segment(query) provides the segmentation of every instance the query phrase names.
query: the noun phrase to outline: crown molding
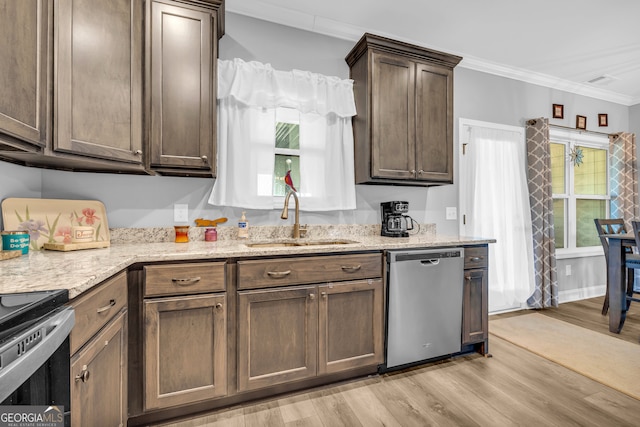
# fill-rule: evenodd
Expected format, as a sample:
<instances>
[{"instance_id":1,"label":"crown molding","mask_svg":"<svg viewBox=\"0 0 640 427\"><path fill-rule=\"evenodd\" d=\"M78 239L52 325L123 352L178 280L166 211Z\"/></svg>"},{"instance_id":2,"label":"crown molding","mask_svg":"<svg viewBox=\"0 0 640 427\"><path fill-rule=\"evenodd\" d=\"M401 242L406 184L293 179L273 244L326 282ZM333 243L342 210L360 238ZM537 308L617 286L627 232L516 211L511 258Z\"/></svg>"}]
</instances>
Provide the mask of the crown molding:
<instances>
[{"instance_id":1,"label":"crown molding","mask_svg":"<svg viewBox=\"0 0 640 427\"><path fill-rule=\"evenodd\" d=\"M490 74L538 85L575 94L594 98L627 106L635 105L640 102L640 99L634 99L630 96L623 95L615 92L609 91L586 84L578 83L562 79L545 74L494 63L482 59L466 56L458 66L461 67Z\"/></svg>"},{"instance_id":2,"label":"crown molding","mask_svg":"<svg viewBox=\"0 0 640 427\"><path fill-rule=\"evenodd\" d=\"M349 41L356 42L370 30L337 21L259 2L248 4L241 2L236 2L232 4L227 4L226 11L266 21ZM640 98L635 98L585 84L573 82L548 75L492 62L466 55L462 52L447 52L464 58L457 66L464 68L521 81L575 94L594 98L626 106L630 106L640 103ZM424 46L424 43L414 40L399 38L395 35L382 32L376 32L377 35L441 51L448 50L434 46Z\"/></svg>"}]
</instances>

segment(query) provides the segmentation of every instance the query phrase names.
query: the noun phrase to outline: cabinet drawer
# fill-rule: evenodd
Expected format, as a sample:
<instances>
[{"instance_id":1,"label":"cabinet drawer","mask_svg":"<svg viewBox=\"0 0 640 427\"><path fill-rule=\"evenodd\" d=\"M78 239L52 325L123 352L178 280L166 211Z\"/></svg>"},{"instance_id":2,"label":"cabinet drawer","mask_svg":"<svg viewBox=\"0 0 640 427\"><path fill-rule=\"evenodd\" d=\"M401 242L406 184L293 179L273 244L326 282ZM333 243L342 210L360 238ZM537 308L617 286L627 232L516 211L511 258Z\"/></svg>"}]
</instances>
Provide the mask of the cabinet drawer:
<instances>
[{"instance_id":1,"label":"cabinet drawer","mask_svg":"<svg viewBox=\"0 0 640 427\"><path fill-rule=\"evenodd\" d=\"M380 277L382 273L382 256L379 252L371 254L354 254L308 257L238 261L238 289L262 288L296 284L318 283Z\"/></svg>"},{"instance_id":2,"label":"cabinet drawer","mask_svg":"<svg viewBox=\"0 0 640 427\"><path fill-rule=\"evenodd\" d=\"M213 292L225 290L225 262L207 262L203 263L176 264L144 266L145 283L144 288L144 296L180 295Z\"/></svg>"},{"instance_id":3,"label":"cabinet drawer","mask_svg":"<svg viewBox=\"0 0 640 427\"><path fill-rule=\"evenodd\" d=\"M75 325L70 334L70 351L72 355L80 348L111 319L127 305L127 279L126 272L124 271L99 285L95 291L86 294L71 302L75 312Z\"/></svg>"},{"instance_id":4,"label":"cabinet drawer","mask_svg":"<svg viewBox=\"0 0 640 427\"><path fill-rule=\"evenodd\" d=\"M464 247L464 254L465 257L464 266L465 269L478 268L486 268L488 265L488 248L485 246L479 246L477 247Z\"/></svg>"}]
</instances>

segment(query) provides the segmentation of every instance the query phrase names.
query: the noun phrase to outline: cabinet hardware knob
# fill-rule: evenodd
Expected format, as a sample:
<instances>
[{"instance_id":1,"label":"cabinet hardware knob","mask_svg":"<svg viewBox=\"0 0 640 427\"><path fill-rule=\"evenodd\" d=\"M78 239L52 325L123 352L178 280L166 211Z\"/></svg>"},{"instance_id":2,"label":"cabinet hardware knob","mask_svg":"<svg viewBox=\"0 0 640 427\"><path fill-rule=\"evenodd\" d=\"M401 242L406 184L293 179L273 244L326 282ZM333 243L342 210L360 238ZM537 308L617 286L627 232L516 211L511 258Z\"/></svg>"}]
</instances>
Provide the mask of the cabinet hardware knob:
<instances>
[{"instance_id":1,"label":"cabinet hardware knob","mask_svg":"<svg viewBox=\"0 0 640 427\"><path fill-rule=\"evenodd\" d=\"M75 376L75 382L81 381L85 383L89 380L90 374L90 373L87 368L87 365L83 365L81 373Z\"/></svg>"},{"instance_id":2,"label":"cabinet hardware knob","mask_svg":"<svg viewBox=\"0 0 640 427\"><path fill-rule=\"evenodd\" d=\"M411 175L412 174L415 174L416 172L416 170L410 170Z\"/></svg>"},{"instance_id":3,"label":"cabinet hardware knob","mask_svg":"<svg viewBox=\"0 0 640 427\"><path fill-rule=\"evenodd\" d=\"M465 275L465 280L469 281L471 280L471 276L469 275Z\"/></svg>"},{"instance_id":4,"label":"cabinet hardware knob","mask_svg":"<svg viewBox=\"0 0 640 427\"><path fill-rule=\"evenodd\" d=\"M204 155L200 157L202 158L201 159L206 162L208 159L209 158L205 155Z\"/></svg>"},{"instance_id":5,"label":"cabinet hardware knob","mask_svg":"<svg viewBox=\"0 0 640 427\"><path fill-rule=\"evenodd\" d=\"M361 265L355 265L353 266L341 266L341 269L346 272L355 272L361 269Z\"/></svg>"},{"instance_id":6,"label":"cabinet hardware knob","mask_svg":"<svg viewBox=\"0 0 640 427\"><path fill-rule=\"evenodd\" d=\"M218 303L215 305L216 309L221 309L223 307L222 303Z\"/></svg>"},{"instance_id":7,"label":"cabinet hardware knob","mask_svg":"<svg viewBox=\"0 0 640 427\"><path fill-rule=\"evenodd\" d=\"M278 272L268 271L267 274L271 277L276 278L280 278L288 276L291 272L291 270L285 270L287 271Z\"/></svg>"},{"instance_id":8,"label":"cabinet hardware knob","mask_svg":"<svg viewBox=\"0 0 640 427\"><path fill-rule=\"evenodd\" d=\"M188 286L196 283L200 281L202 279L199 277L194 277L192 278L172 278L172 282L178 284L176 285L184 286Z\"/></svg>"},{"instance_id":9,"label":"cabinet hardware knob","mask_svg":"<svg viewBox=\"0 0 640 427\"><path fill-rule=\"evenodd\" d=\"M311 293L310 295L309 293L309 297L312 301L313 300L315 299L315 294Z\"/></svg>"},{"instance_id":10,"label":"cabinet hardware knob","mask_svg":"<svg viewBox=\"0 0 640 427\"><path fill-rule=\"evenodd\" d=\"M137 155L142 155L142 150L137 150L133 153Z\"/></svg>"},{"instance_id":11,"label":"cabinet hardware knob","mask_svg":"<svg viewBox=\"0 0 640 427\"><path fill-rule=\"evenodd\" d=\"M418 173L420 175L422 175L424 172L424 170L419 170Z\"/></svg>"},{"instance_id":12,"label":"cabinet hardware knob","mask_svg":"<svg viewBox=\"0 0 640 427\"><path fill-rule=\"evenodd\" d=\"M321 295L323 298L327 298L327 292L321 292Z\"/></svg>"},{"instance_id":13,"label":"cabinet hardware knob","mask_svg":"<svg viewBox=\"0 0 640 427\"><path fill-rule=\"evenodd\" d=\"M116 301L115 299L111 299L108 305L105 306L97 309L97 313L102 313L109 310L111 308L116 305Z\"/></svg>"}]
</instances>

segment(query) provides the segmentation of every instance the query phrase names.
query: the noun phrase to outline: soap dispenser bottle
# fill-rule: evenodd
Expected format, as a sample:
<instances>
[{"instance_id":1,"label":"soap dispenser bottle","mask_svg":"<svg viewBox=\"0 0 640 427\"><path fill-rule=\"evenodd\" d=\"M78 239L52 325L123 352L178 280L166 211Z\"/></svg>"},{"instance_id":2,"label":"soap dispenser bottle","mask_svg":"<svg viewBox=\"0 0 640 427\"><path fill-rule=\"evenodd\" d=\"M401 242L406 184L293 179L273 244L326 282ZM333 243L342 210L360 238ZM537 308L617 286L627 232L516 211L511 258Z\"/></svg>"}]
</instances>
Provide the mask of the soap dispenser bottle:
<instances>
[{"instance_id":1,"label":"soap dispenser bottle","mask_svg":"<svg viewBox=\"0 0 640 427\"><path fill-rule=\"evenodd\" d=\"M242 216L238 224L238 238L240 239L244 239L248 238L249 231L248 228L249 226L245 216L245 211L242 212Z\"/></svg>"}]
</instances>

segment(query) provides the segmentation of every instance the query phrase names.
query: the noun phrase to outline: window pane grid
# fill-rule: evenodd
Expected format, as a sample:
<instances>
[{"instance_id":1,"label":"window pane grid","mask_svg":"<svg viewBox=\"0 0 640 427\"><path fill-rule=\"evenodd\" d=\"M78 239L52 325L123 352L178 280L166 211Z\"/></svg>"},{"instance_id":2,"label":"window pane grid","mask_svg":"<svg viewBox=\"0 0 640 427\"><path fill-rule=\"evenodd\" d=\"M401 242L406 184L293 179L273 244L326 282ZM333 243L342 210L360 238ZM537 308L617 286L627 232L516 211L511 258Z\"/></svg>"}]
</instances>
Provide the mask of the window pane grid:
<instances>
[{"instance_id":1,"label":"window pane grid","mask_svg":"<svg viewBox=\"0 0 640 427\"><path fill-rule=\"evenodd\" d=\"M596 140L593 136L568 136L560 134L559 138L550 144L552 185L556 249L571 249L597 247L601 245L594 223L593 218L607 218L609 213L608 156L608 141L604 138ZM576 162L576 156L580 161Z\"/></svg>"}]
</instances>

